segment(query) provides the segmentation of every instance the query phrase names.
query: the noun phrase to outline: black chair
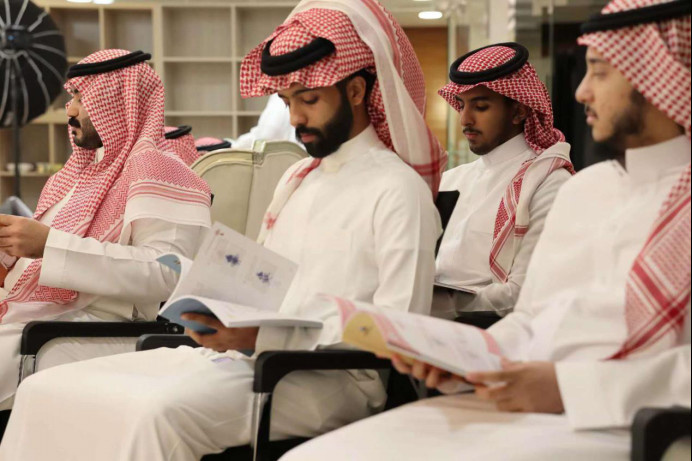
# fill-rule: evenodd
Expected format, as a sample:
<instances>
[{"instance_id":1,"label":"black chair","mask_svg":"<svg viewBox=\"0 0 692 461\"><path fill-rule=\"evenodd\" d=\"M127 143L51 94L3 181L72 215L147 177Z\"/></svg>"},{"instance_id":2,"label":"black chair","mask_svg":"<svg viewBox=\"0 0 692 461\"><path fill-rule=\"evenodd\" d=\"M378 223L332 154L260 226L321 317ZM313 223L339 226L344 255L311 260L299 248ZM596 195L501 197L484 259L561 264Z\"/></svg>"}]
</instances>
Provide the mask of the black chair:
<instances>
[{"instance_id":1,"label":"black chair","mask_svg":"<svg viewBox=\"0 0 692 461\"><path fill-rule=\"evenodd\" d=\"M318 351L270 351L260 354L256 360L253 387L254 396L252 430L252 443L248 446L230 448L222 453L204 456L203 461L239 460L270 461L276 460L289 450L308 440L303 437L280 441L270 441L270 427L272 395L277 384L287 375L295 371L368 369L382 371L390 371L387 388L388 397L385 410L416 400L418 396L409 378L401 375L391 368L391 361L378 358L371 353L351 350L320 350ZM185 336L146 335L138 341L137 350L146 350L161 347L176 347L180 345L198 346L191 339Z\"/></svg>"},{"instance_id":2,"label":"black chair","mask_svg":"<svg viewBox=\"0 0 692 461\"><path fill-rule=\"evenodd\" d=\"M660 461L671 446L682 438L691 436L691 419L692 413L689 408L670 408L666 409L656 408L643 408L636 415L631 431L632 437L631 461ZM685 458L690 459L689 452Z\"/></svg>"},{"instance_id":3,"label":"black chair","mask_svg":"<svg viewBox=\"0 0 692 461\"><path fill-rule=\"evenodd\" d=\"M19 382L36 371L36 357L41 348L49 341L60 338L137 338L146 334L159 334L182 335L185 330L179 325L165 321L143 322L66 322L44 321L34 321L29 323L24 327L21 340L20 351L21 358L19 374Z\"/></svg>"},{"instance_id":4,"label":"black chair","mask_svg":"<svg viewBox=\"0 0 692 461\"><path fill-rule=\"evenodd\" d=\"M488 329L503 318L494 312L488 311L480 311L478 312L465 312L459 313L455 320L456 322L473 326L483 329Z\"/></svg>"},{"instance_id":5,"label":"black chair","mask_svg":"<svg viewBox=\"0 0 692 461\"><path fill-rule=\"evenodd\" d=\"M438 254L443 238L452 215L460 196L460 191L440 191L435 201L435 204L441 219L442 233L437 242L435 254L436 256Z\"/></svg>"}]
</instances>

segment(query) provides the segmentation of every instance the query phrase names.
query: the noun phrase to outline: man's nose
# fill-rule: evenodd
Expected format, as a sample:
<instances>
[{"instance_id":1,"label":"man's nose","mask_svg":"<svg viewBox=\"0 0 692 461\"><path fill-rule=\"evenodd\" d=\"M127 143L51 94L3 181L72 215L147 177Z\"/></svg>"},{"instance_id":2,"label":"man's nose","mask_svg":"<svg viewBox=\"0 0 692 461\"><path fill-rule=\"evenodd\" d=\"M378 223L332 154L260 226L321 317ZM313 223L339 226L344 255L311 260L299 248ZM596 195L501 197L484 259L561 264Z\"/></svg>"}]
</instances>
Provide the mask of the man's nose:
<instances>
[{"instance_id":1,"label":"man's nose","mask_svg":"<svg viewBox=\"0 0 692 461\"><path fill-rule=\"evenodd\" d=\"M69 117L77 117L79 114L78 109L77 111L73 104L71 101L67 106L66 111L66 115Z\"/></svg>"},{"instance_id":2,"label":"man's nose","mask_svg":"<svg viewBox=\"0 0 692 461\"><path fill-rule=\"evenodd\" d=\"M581 82L575 93L575 98L578 102L582 104L586 104L590 102L592 98L592 94L590 86L587 80L587 76L585 76Z\"/></svg>"},{"instance_id":3,"label":"man's nose","mask_svg":"<svg viewBox=\"0 0 692 461\"><path fill-rule=\"evenodd\" d=\"M290 122L293 127L296 127L302 125L307 125L307 118L304 113L300 110L296 108L292 107L290 110Z\"/></svg>"},{"instance_id":4,"label":"man's nose","mask_svg":"<svg viewBox=\"0 0 692 461\"><path fill-rule=\"evenodd\" d=\"M470 110L463 108L460 113L461 125L465 127L469 126L473 126L475 124L475 120L472 115Z\"/></svg>"}]
</instances>

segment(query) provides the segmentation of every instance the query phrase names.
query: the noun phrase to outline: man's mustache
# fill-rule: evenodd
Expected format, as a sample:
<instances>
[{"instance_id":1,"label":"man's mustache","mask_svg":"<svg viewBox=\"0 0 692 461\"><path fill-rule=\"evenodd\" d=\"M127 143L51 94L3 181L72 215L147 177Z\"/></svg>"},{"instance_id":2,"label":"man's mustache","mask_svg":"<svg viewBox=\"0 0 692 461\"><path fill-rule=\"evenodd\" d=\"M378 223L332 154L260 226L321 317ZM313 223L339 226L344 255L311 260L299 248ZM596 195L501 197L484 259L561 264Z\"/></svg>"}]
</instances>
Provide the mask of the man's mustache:
<instances>
[{"instance_id":1,"label":"man's mustache","mask_svg":"<svg viewBox=\"0 0 692 461\"><path fill-rule=\"evenodd\" d=\"M586 105L585 104L584 111L586 116L590 116L597 117L597 115L590 106Z\"/></svg>"},{"instance_id":2,"label":"man's mustache","mask_svg":"<svg viewBox=\"0 0 692 461\"><path fill-rule=\"evenodd\" d=\"M475 134L480 135L481 133L482 132L473 129L467 128L466 127L463 131L464 134Z\"/></svg>"},{"instance_id":3,"label":"man's mustache","mask_svg":"<svg viewBox=\"0 0 692 461\"><path fill-rule=\"evenodd\" d=\"M68 121L68 125L73 127L76 128L81 128L81 126L79 122L74 117L70 117Z\"/></svg>"},{"instance_id":4,"label":"man's mustache","mask_svg":"<svg viewBox=\"0 0 692 461\"><path fill-rule=\"evenodd\" d=\"M310 128L303 126L298 126L295 131L296 131L296 137L299 138L303 135L313 135L321 138L323 137L321 131L317 129Z\"/></svg>"}]
</instances>

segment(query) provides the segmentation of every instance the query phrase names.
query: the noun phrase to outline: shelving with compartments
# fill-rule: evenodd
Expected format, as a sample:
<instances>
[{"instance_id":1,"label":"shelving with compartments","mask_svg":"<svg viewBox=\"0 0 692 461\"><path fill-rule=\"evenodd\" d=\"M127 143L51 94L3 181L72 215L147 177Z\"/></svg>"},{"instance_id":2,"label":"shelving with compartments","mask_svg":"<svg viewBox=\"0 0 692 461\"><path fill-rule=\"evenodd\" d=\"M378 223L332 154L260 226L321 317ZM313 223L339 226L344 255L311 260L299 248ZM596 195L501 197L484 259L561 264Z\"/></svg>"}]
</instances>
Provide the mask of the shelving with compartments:
<instances>
[{"instance_id":1,"label":"shelving with compartments","mask_svg":"<svg viewBox=\"0 0 692 461\"><path fill-rule=\"evenodd\" d=\"M166 89L166 124L171 125L189 124L195 136L235 137L254 126L266 102L265 98L244 101L239 94L239 70L242 57L268 35L289 13L297 1L245 1L241 0L120 2L107 5L71 3L64 0L34 0L48 11L64 35L69 65L74 64L92 52L106 48L140 49L152 53L152 65L162 78ZM65 113L66 93L58 97L46 114L22 129L22 162L64 164L70 153ZM12 139L10 130L0 130L0 200L7 198L13 191L14 175L5 168L12 160ZM49 173L24 173L22 180L22 198L33 208Z\"/></svg>"}]
</instances>

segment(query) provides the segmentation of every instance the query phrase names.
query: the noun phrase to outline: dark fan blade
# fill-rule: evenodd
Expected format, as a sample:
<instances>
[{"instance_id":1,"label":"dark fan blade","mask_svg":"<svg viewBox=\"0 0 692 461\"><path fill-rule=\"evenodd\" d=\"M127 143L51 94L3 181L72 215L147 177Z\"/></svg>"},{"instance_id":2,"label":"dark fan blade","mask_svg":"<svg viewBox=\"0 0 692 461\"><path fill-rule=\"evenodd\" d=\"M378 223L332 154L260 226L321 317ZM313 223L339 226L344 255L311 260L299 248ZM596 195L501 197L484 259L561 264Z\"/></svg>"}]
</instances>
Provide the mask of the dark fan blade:
<instances>
[{"instance_id":1,"label":"dark fan blade","mask_svg":"<svg viewBox=\"0 0 692 461\"><path fill-rule=\"evenodd\" d=\"M44 10L28 0L4 0L0 12L0 36L2 37L0 45L0 127L7 127L11 125L11 99L10 70L14 71L18 79L18 118L21 126L46 112L53 100L63 91L62 87L67 67L66 55L63 37L52 19Z\"/></svg>"}]
</instances>

